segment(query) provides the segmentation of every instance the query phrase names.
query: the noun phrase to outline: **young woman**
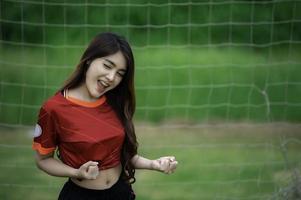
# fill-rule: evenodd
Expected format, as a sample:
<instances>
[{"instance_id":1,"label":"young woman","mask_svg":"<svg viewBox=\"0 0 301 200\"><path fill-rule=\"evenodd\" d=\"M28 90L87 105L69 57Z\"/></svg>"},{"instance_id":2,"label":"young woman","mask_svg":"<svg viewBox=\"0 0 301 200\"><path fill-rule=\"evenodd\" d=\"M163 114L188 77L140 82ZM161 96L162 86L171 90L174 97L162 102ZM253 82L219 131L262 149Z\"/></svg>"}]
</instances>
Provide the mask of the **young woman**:
<instances>
[{"instance_id":1,"label":"young woman","mask_svg":"<svg viewBox=\"0 0 301 200\"><path fill-rule=\"evenodd\" d=\"M161 171L167 174L173 173L176 168L177 162L174 156L161 157L155 160L150 160L137 154L137 142L133 122L133 117L135 109L134 76L134 60L131 48L126 40L122 37L112 33L102 33L95 37L84 52L76 69L60 90L46 101L41 108L35 130L33 148L37 152L35 158L38 167L50 175L69 178L59 194L59 200L75 200L79 199L90 200L100 200L105 199L116 200L135 199L135 195L130 184L135 183L135 169L145 169ZM54 155L56 148L58 155L58 160Z\"/></svg>"}]
</instances>

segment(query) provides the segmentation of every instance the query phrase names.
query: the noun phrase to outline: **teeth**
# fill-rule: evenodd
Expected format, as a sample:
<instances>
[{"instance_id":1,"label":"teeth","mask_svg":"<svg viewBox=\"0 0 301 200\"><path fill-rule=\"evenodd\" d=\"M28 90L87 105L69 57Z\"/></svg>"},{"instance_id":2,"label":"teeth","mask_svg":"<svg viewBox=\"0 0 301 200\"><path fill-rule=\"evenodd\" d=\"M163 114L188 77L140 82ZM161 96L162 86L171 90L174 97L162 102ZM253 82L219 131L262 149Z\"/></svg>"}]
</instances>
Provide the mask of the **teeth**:
<instances>
[{"instance_id":1,"label":"teeth","mask_svg":"<svg viewBox=\"0 0 301 200\"><path fill-rule=\"evenodd\" d=\"M106 83L102 81L101 81L104 86L107 87L110 85Z\"/></svg>"},{"instance_id":2,"label":"teeth","mask_svg":"<svg viewBox=\"0 0 301 200\"><path fill-rule=\"evenodd\" d=\"M105 87L108 87L110 85L102 81L98 81Z\"/></svg>"}]
</instances>

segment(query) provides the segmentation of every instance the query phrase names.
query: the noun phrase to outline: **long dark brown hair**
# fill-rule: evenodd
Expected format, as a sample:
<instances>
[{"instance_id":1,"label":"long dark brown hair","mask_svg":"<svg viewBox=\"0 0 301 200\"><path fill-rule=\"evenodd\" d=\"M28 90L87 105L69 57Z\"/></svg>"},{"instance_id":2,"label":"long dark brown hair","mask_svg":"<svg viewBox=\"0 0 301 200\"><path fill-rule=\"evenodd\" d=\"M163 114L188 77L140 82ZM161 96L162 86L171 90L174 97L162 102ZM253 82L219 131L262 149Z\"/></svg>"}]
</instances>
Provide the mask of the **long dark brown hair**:
<instances>
[{"instance_id":1,"label":"long dark brown hair","mask_svg":"<svg viewBox=\"0 0 301 200\"><path fill-rule=\"evenodd\" d=\"M82 56L79 63L74 71L64 84L60 90L61 91L65 89L71 89L81 85L85 81L86 73L89 67L89 64L95 59L111 55L121 51L126 61L127 67L126 72L118 86L106 93L107 101L114 110L123 124L125 131L125 138L122 149L121 157L121 161L123 169L122 173L122 177L130 183L135 183L135 169L131 162L132 157L137 154L138 143L137 143L135 131L133 123L133 117L135 110L135 101L134 78L134 59L132 51L128 42L122 37L113 33L101 33L96 36L87 47Z\"/></svg>"}]
</instances>

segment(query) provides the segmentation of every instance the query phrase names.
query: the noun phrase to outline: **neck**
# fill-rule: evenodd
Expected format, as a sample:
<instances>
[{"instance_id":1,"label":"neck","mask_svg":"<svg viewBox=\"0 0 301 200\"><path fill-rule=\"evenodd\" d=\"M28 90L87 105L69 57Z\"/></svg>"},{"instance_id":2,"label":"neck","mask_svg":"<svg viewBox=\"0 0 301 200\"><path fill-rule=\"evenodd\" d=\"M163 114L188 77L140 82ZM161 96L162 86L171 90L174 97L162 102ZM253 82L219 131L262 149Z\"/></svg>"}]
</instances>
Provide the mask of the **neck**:
<instances>
[{"instance_id":1,"label":"neck","mask_svg":"<svg viewBox=\"0 0 301 200\"><path fill-rule=\"evenodd\" d=\"M80 100L89 102L93 102L97 100L96 98L91 97L90 93L88 91L87 86L86 88L85 84L81 84L81 85L75 88L71 89L70 88L67 92L67 96L75 98Z\"/></svg>"}]
</instances>

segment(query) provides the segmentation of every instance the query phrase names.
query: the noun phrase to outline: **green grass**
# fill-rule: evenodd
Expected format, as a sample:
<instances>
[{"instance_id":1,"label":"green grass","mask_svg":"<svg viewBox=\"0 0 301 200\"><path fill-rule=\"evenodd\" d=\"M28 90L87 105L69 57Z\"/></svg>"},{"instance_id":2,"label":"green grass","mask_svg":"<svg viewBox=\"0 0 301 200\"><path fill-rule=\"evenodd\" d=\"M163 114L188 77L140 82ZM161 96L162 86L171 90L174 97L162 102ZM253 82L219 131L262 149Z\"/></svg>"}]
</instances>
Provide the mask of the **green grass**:
<instances>
[{"instance_id":1,"label":"green grass","mask_svg":"<svg viewBox=\"0 0 301 200\"><path fill-rule=\"evenodd\" d=\"M176 119L199 122L204 121L252 121L256 122L269 121L284 121L299 122L301 117L300 97L301 90L300 83L301 65L300 50L296 48L274 48L259 50L235 47L215 48L169 48L156 48L134 49L136 61L136 73L135 78L136 82L137 108L136 119L143 121L161 122L165 120ZM76 65L83 50L74 48L66 49L24 47L17 49L4 46L0 49L0 67L1 80L7 84L2 84L0 97L1 109L4 114L0 116L0 122L5 123L33 124L36 118L38 109L42 103L60 87ZM263 94L263 91L267 93L268 101ZM266 114L269 108L270 113ZM21 84L25 84L24 88Z\"/></svg>"},{"instance_id":2,"label":"green grass","mask_svg":"<svg viewBox=\"0 0 301 200\"><path fill-rule=\"evenodd\" d=\"M300 160L301 138L299 125L271 123L273 124L240 124L206 125L199 128L183 128L171 129L164 126L137 126L137 135L139 143L139 154L151 159L169 155L175 155L179 163L176 173L169 175L147 170L137 170L136 176L137 181L133 186L139 200L200 199L238 199L251 198L263 200L269 197L280 189L291 183L294 170L301 171ZM0 128L0 199L36 199L56 199L61 187L66 179L49 176L36 168L33 159L34 153L30 147L31 142L30 129L25 128L16 129ZM287 156L288 162L283 158ZM285 144L281 149L281 144Z\"/></svg>"}]
</instances>

